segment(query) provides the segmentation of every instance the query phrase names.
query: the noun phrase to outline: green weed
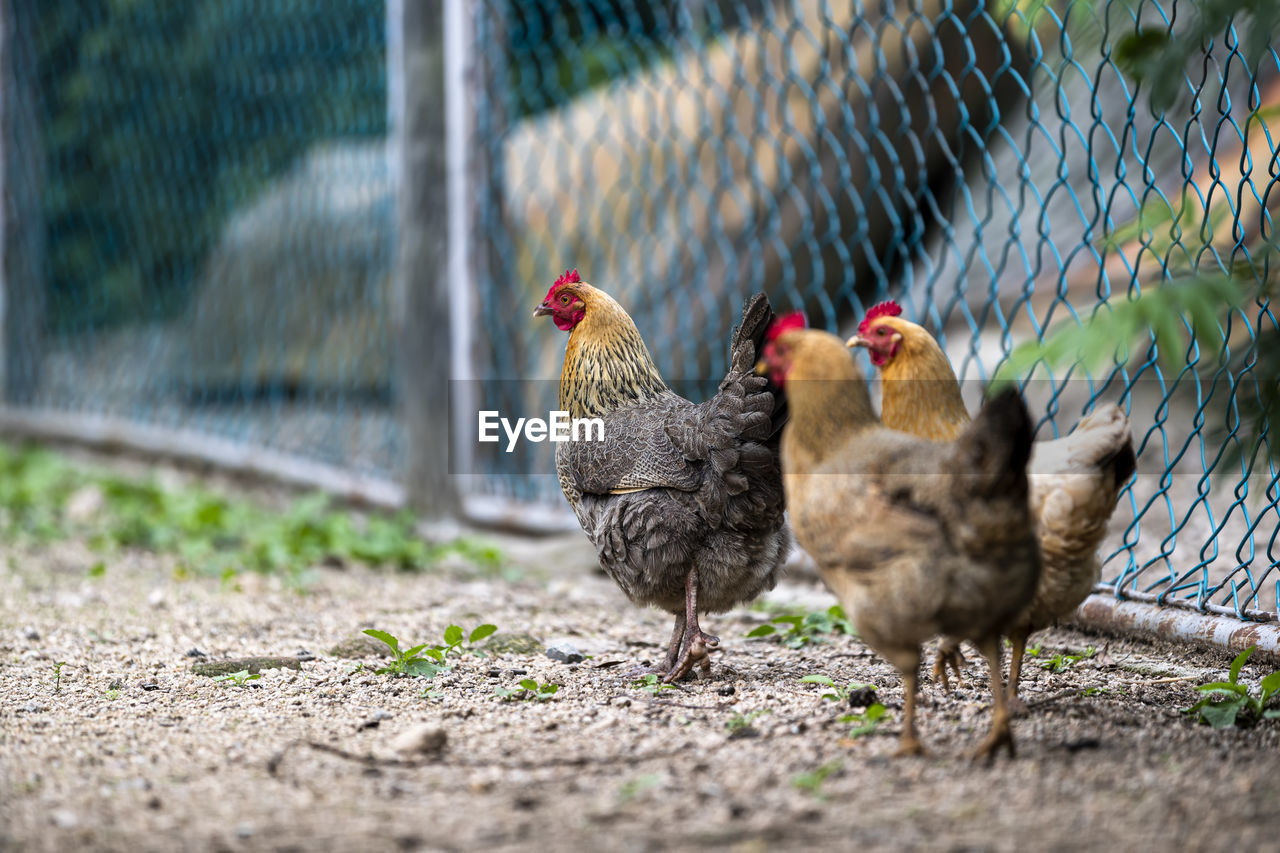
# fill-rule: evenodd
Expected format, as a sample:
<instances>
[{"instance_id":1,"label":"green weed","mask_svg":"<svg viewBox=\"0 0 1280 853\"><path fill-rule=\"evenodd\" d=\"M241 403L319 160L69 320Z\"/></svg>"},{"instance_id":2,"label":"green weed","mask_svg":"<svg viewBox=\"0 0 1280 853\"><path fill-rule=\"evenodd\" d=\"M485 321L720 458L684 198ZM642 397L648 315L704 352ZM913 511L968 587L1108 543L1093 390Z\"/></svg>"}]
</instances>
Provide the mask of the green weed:
<instances>
[{"instance_id":1,"label":"green weed","mask_svg":"<svg viewBox=\"0 0 1280 853\"><path fill-rule=\"evenodd\" d=\"M393 653L393 662L375 671L379 674L433 678L438 673L448 671L447 659L451 655L459 657L466 652L482 656L484 652L471 646L496 632L497 626L483 623L468 634L459 626L450 624L443 634L444 643L436 645L425 643L401 651L398 638L384 631L367 628L363 633L384 643Z\"/></svg>"},{"instance_id":2,"label":"green weed","mask_svg":"<svg viewBox=\"0 0 1280 853\"><path fill-rule=\"evenodd\" d=\"M853 725L848 734L849 737L854 738L872 733L887 716L887 708L882 704L877 702L872 704L860 713L847 714L837 718L839 722Z\"/></svg>"},{"instance_id":3,"label":"green weed","mask_svg":"<svg viewBox=\"0 0 1280 853\"><path fill-rule=\"evenodd\" d=\"M1090 646L1081 654L1065 654L1059 653L1041 663L1042 668L1058 674L1065 670L1075 663L1095 656L1097 652L1096 648ZM1040 652L1037 647L1037 657Z\"/></svg>"},{"instance_id":4,"label":"green weed","mask_svg":"<svg viewBox=\"0 0 1280 853\"><path fill-rule=\"evenodd\" d=\"M495 694L501 699L505 701L522 700L526 701L530 700L545 701L552 699L559 690L560 685L552 683L539 684L535 679L522 679L515 688L495 688Z\"/></svg>"},{"instance_id":5,"label":"green weed","mask_svg":"<svg viewBox=\"0 0 1280 853\"><path fill-rule=\"evenodd\" d=\"M412 570L429 567L454 554L485 572L496 572L504 562L495 546L466 537L444 544L429 544L416 533L416 520L411 513L359 515L336 508L329 497L321 493L301 497L283 511L269 510L255 501L229 497L193 486L170 488L159 483L74 467L55 454L40 449L14 448L0 444L0 533L11 539L29 538L39 542L82 536L100 553L127 547L174 554L181 558L174 577L184 577L194 569L204 575L222 578L228 588L235 589L235 576L244 571L282 574L291 586L301 589L307 584L310 568L326 563L361 563ZM67 513L72 496L87 490L100 492L97 509L83 517ZM89 577L102 578L107 566L102 560L89 570Z\"/></svg>"},{"instance_id":6,"label":"green weed","mask_svg":"<svg viewBox=\"0 0 1280 853\"><path fill-rule=\"evenodd\" d=\"M251 673L247 670L242 670L237 672L214 677L212 680L216 682L227 683L234 683L236 686L243 687L247 685L249 681L257 680L261 678L261 673Z\"/></svg>"},{"instance_id":7,"label":"green weed","mask_svg":"<svg viewBox=\"0 0 1280 853\"><path fill-rule=\"evenodd\" d=\"M677 689L675 686L662 681L657 674L650 673L642 676L632 681L630 686L635 689L655 695L661 691Z\"/></svg>"},{"instance_id":8,"label":"green weed","mask_svg":"<svg viewBox=\"0 0 1280 853\"><path fill-rule=\"evenodd\" d=\"M1245 663L1257 647L1251 646L1236 657L1230 666L1228 681L1211 683L1198 686L1198 690L1206 695L1184 711L1196 714L1198 719L1216 729L1231 727L1241 720L1251 722L1261 719L1271 719L1280 718L1280 709L1265 709L1266 704L1280 691L1280 671L1274 672L1261 679L1257 697L1251 695L1248 685L1239 682L1239 674Z\"/></svg>"},{"instance_id":9,"label":"green weed","mask_svg":"<svg viewBox=\"0 0 1280 853\"><path fill-rule=\"evenodd\" d=\"M818 799L826 799L821 788L826 779L841 769L842 764L838 759L824 764L811 771L798 774L792 777L791 784L796 788Z\"/></svg>"},{"instance_id":10,"label":"green weed","mask_svg":"<svg viewBox=\"0 0 1280 853\"><path fill-rule=\"evenodd\" d=\"M777 636L781 643L791 648L800 648L808 644L824 642L827 636L839 633L855 637L856 631L839 604L824 610L804 614L788 614L773 617L768 624L758 626L744 636L751 638Z\"/></svg>"},{"instance_id":11,"label":"green weed","mask_svg":"<svg viewBox=\"0 0 1280 853\"><path fill-rule=\"evenodd\" d=\"M745 714L735 712L725 724L726 733L730 739L756 736L758 732L752 725L754 720L771 712L765 708Z\"/></svg>"}]
</instances>

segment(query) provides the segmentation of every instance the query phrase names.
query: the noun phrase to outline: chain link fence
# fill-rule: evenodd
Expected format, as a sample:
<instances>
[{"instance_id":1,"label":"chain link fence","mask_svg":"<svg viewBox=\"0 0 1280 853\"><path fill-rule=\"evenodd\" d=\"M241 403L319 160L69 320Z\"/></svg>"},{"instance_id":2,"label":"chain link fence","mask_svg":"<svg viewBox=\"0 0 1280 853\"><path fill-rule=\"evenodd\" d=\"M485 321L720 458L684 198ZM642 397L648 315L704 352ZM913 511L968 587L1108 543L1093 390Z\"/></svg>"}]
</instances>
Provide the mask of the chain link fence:
<instances>
[{"instance_id":1,"label":"chain link fence","mask_svg":"<svg viewBox=\"0 0 1280 853\"><path fill-rule=\"evenodd\" d=\"M941 339L972 398L1014 344L1195 270L1232 271L1270 245L1280 81L1275 53L1247 62L1247 32L1226 24L1179 79L1158 81L1169 108L1154 112L1120 44L1124 35L1182 30L1200 4L1111 0L480 0L450 6L463 14L462 37L443 50L464 68L448 94L466 124L453 174L466 185L460 220L466 310L452 319L468 344L450 375L492 409L544 411L553 400L564 337L528 316L556 274L573 266L630 310L666 377L687 395L709 394L724 371L727 337L746 295L764 289L779 308L805 307L814 325L848 332L869 304L891 295ZM416 83L387 75L396 19L380 1L207 3L195 9L102 1L8 4L5 59L6 411L97 415L273 451L396 482L407 446L444 436L408 437L399 420L392 274L401 227L389 89ZM1251 458L1214 407L1234 409L1256 391L1251 356L1278 324L1265 299L1220 317L1225 356L1189 349L1094 373L1040 371L1027 387L1044 437L1065 433L1097 400L1120 401L1133 419L1140 473L1122 496L1103 579L1122 595L1262 621L1277 609L1279 500L1267 433L1262 454ZM547 447L515 456L490 447L466 449L469 492L561 507Z\"/></svg>"}]
</instances>

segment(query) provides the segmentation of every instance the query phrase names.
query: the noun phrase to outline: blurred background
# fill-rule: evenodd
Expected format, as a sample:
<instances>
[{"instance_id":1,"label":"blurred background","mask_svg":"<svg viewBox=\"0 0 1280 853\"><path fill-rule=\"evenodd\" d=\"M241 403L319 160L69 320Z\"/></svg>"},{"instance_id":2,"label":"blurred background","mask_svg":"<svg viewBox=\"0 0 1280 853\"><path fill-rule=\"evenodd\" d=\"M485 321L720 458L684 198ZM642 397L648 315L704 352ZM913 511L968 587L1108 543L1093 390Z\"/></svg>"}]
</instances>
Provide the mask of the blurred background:
<instances>
[{"instance_id":1,"label":"blurred background","mask_svg":"<svg viewBox=\"0 0 1280 853\"><path fill-rule=\"evenodd\" d=\"M524 416L552 409L565 336L528 316L556 275L573 266L630 310L667 379L686 395L709 394L723 374L729 332L747 295L764 289L779 309L806 308L812 325L849 332L869 305L891 296L942 340L973 401L1014 346L1153 291L1211 275L1240 281L1242 299L1222 306L1214 327L1172 342L1145 331L1124 358L1105 346L1098 366L1038 366L1025 385L1045 438L1066 431L1098 399L1121 402L1134 420L1140 474L1124 495L1103 578L1120 594L1258 619L1276 610L1277 473L1265 418L1242 432L1242 414L1275 387L1259 363L1277 326L1268 299L1280 86L1269 21L1233 22L1231 3L1109 0L323 0L203 0L6 0L2 29L3 231L0 427L12 434L118 445L281 478L380 504L549 531L574 525L554 480L550 446L513 456L473 442L476 405Z\"/></svg>"}]
</instances>

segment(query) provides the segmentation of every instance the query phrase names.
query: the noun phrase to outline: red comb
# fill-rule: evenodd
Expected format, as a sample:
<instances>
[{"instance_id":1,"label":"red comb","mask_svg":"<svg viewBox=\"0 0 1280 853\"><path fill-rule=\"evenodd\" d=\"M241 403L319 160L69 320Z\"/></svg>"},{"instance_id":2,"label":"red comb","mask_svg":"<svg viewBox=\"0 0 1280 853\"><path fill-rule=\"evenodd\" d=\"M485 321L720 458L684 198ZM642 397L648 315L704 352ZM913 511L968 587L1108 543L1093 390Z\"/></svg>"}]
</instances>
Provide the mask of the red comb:
<instances>
[{"instance_id":1,"label":"red comb","mask_svg":"<svg viewBox=\"0 0 1280 853\"><path fill-rule=\"evenodd\" d=\"M861 322L858 327L858 334L862 334L866 333L871 322L879 317L888 316L899 316L903 313L901 306L893 300L888 300L877 304L870 308Z\"/></svg>"},{"instance_id":2,"label":"red comb","mask_svg":"<svg viewBox=\"0 0 1280 853\"><path fill-rule=\"evenodd\" d=\"M767 331L766 340L772 342L785 332L796 329L804 329L807 324L803 311L798 311L776 318Z\"/></svg>"},{"instance_id":3,"label":"red comb","mask_svg":"<svg viewBox=\"0 0 1280 853\"><path fill-rule=\"evenodd\" d=\"M571 270L567 270L555 280L552 286L549 290L545 299L549 300L554 294L559 287L565 284L580 283L581 279L578 270L575 268Z\"/></svg>"}]
</instances>

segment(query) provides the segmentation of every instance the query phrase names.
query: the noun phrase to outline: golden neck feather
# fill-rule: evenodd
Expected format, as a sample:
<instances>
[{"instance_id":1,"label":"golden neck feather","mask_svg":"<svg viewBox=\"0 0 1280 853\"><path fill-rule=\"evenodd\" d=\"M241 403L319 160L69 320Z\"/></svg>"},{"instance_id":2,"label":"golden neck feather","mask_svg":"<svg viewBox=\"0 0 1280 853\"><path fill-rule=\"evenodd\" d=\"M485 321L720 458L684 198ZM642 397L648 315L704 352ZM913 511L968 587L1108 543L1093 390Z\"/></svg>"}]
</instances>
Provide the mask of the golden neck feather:
<instances>
[{"instance_id":1,"label":"golden neck feather","mask_svg":"<svg viewBox=\"0 0 1280 853\"><path fill-rule=\"evenodd\" d=\"M788 429L790 442L798 449L802 448L811 462L819 461L829 452L840 448L849 435L879 426L865 382L845 345L836 337L820 331L806 331L802 340L797 343L792 369L788 375L785 388L790 412Z\"/></svg>"},{"instance_id":2,"label":"golden neck feather","mask_svg":"<svg viewBox=\"0 0 1280 853\"><path fill-rule=\"evenodd\" d=\"M882 369L882 419L884 426L935 441L953 440L971 420L963 399L960 386L950 362L934 338L920 328L918 334L905 334L900 348L894 359Z\"/></svg>"},{"instance_id":3,"label":"golden neck feather","mask_svg":"<svg viewBox=\"0 0 1280 853\"><path fill-rule=\"evenodd\" d=\"M603 292L587 286L583 288L586 306L584 318L570 333L561 375L559 396L560 406L573 418L600 417L617 408L650 399L668 390L634 322L616 301Z\"/></svg>"}]
</instances>

